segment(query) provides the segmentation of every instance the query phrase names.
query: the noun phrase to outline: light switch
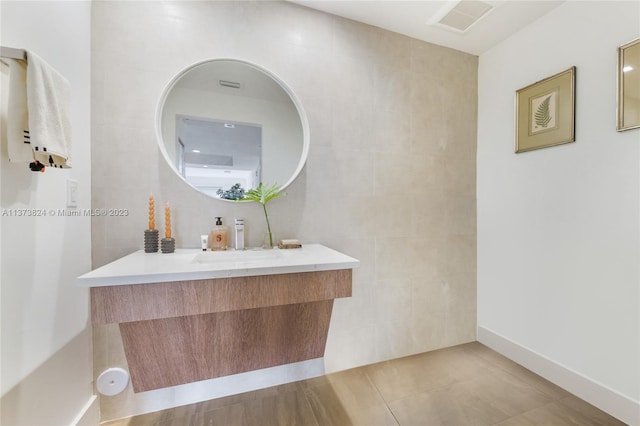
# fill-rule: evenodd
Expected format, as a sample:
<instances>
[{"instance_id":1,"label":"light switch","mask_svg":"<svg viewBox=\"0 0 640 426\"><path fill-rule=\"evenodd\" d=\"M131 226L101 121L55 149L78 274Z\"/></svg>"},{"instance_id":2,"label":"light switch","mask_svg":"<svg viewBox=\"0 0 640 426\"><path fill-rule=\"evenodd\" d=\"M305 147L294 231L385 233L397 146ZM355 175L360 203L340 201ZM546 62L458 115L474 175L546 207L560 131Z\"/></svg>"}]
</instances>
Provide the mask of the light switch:
<instances>
[{"instance_id":1,"label":"light switch","mask_svg":"<svg viewBox=\"0 0 640 426\"><path fill-rule=\"evenodd\" d=\"M67 179L67 208L77 208L78 204L78 181L71 179Z\"/></svg>"}]
</instances>

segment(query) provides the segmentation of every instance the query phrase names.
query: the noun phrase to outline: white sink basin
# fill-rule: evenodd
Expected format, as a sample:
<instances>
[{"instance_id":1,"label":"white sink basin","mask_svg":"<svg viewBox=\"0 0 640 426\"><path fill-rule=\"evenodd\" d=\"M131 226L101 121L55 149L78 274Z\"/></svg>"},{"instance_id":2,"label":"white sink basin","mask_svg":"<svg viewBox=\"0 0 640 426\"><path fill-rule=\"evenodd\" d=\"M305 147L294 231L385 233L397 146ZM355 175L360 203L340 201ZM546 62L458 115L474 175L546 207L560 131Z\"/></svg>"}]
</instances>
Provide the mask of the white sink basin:
<instances>
[{"instance_id":1,"label":"white sink basin","mask_svg":"<svg viewBox=\"0 0 640 426\"><path fill-rule=\"evenodd\" d=\"M283 257L283 252L277 249L259 250L247 250L237 251L233 250L229 251L209 251L200 253L194 256L193 262L206 264L213 263L246 263L261 262L279 259Z\"/></svg>"}]
</instances>

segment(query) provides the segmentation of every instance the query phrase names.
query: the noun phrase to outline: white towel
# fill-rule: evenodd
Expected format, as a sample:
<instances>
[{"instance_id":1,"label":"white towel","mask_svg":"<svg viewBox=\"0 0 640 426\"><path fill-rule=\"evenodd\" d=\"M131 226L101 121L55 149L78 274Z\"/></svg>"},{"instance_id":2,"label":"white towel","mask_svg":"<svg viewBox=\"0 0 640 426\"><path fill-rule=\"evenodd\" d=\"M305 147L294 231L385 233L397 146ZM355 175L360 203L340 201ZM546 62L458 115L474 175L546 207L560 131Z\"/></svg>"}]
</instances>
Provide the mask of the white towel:
<instances>
[{"instance_id":1,"label":"white towel","mask_svg":"<svg viewBox=\"0 0 640 426\"><path fill-rule=\"evenodd\" d=\"M6 70L3 66L2 80L3 78L2 86L8 89L3 93L2 106L2 118L6 125L6 139L9 160L12 162L20 162L29 163L33 161L32 149L30 144L27 105L26 78L26 63L22 61L5 58L1 61L7 65Z\"/></svg>"},{"instance_id":2,"label":"white towel","mask_svg":"<svg viewBox=\"0 0 640 426\"><path fill-rule=\"evenodd\" d=\"M31 146L33 150L33 158L47 166L67 168L71 167L71 127L68 112L70 97L70 89L68 81L54 69L34 53L27 51L27 104Z\"/></svg>"}]
</instances>

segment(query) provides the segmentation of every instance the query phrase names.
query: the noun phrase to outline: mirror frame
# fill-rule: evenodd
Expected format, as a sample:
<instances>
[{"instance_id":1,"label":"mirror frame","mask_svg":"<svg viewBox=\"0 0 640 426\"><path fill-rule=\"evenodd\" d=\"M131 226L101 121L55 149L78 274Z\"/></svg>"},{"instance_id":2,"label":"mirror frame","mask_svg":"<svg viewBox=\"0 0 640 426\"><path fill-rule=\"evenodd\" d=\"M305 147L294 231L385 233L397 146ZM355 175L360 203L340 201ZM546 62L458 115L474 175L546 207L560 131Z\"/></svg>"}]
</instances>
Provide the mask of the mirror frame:
<instances>
[{"instance_id":1,"label":"mirror frame","mask_svg":"<svg viewBox=\"0 0 640 426\"><path fill-rule=\"evenodd\" d=\"M623 73L625 51L628 49L633 48L640 50L640 38L637 38L618 47L617 82L617 124L616 129L618 132L633 129L640 128L640 119L636 122L628 124L624 122L624 103L626 94L624 84L624 71ZM640 79L640 74L638 74L638 79Z\"/></svg>"},{"instance_id":2,"label":"mirror frame","mask_svg":"<svg viewBox=\"0 0 640 426\"><path fill-rule=\"evenodd\" d=\"M190 187L194 189L199 193L213 199L229 202L235 201L213 196L205 193L189 182L180 174L175 164L170 161L170 157L166 151L165 142L162 133L162 115L165 103L169 94L174 87L184 75L196 67L213 62L232 61L240 63L253 68L265 74L277 83L288 95L297 110L301 125L303 137L302 144L302 151L297 166L289 180L280 186L280 191L286 189L299 175L304 167L308 156L310 141L309 123L306 113L300 100L293 90L277 75L265 68L252 62L236 58L227 57L221 58L208 59L197 62L179 71L169 82L164 89L159 99L156 107L155 122L156 141L166 162L178 177Z\"/></svg>"}]
</instances>

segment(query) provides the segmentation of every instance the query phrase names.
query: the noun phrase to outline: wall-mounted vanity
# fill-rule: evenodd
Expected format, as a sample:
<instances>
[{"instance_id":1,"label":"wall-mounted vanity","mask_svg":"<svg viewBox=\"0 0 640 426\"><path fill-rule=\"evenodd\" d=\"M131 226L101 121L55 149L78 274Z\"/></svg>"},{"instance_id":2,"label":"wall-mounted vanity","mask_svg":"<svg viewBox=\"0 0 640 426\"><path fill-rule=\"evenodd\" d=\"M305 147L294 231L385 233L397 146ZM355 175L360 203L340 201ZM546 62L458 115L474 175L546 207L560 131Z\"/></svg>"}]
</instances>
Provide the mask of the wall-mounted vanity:
<instances>
[{"instance_id":1,"label":"wall-mounted vanity","mask_svg":"<svg viewBox=\"0 0 640 426\"><path fill-rule=\"evenodd\" d=\"M352 269L360 263L353 258L318 244L308 244L299 249L285 250L256 250L217 252L205 252L195 249L180 249L170 254L136 252L79 277L77 285L91 287L91 316L93 325L119 323L134 392L140 392L280 365L323 357L334 298L351 297Z\"/></svg>"},{"instance_id":2,"label":"wall-mounted vanity","mask_svg":"<svg viewBox=\"0 0 640 426\"><path fill-rule=\"evenodd\" d=\"M136 252L79 277L78 285L91 288L91 317L93 325L118 324L134 392L141 392L319 358L323 358L334 298L351 297L352 268L359 264L357 260L318 244L305 244L301 249L207 252L195 249L179 249L172 254ZM197 63L180 72L169 83L160 98L155 119L159 148L171 169L190 187L219 200L230 200L219 193L238 183L245 189L255 188L259 183L280 184L281 190L293 182L304 167L310 143L308 122L300 101L286 84L271 72L257 65L237 59L212 59Z\"/></svg>"}]
</instances>

